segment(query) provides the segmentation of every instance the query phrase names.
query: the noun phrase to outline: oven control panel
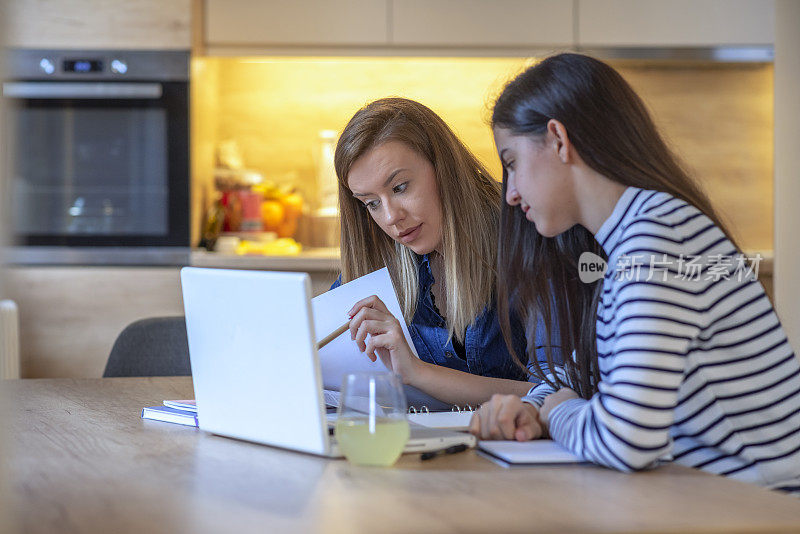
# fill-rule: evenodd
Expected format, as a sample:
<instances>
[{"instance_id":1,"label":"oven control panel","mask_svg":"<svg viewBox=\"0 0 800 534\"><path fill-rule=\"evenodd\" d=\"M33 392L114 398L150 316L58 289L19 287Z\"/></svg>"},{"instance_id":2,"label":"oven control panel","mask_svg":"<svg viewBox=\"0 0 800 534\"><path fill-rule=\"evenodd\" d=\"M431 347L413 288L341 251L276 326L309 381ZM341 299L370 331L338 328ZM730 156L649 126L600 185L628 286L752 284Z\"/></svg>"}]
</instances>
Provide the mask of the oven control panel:
<instances>
[{"instance_id":1,"label":"oven control panel","mask_svg":"<svg viewBox=\"0 0 800 534\"><path fill-rule=\"evenodd\" d=\"M4 79L17 81L50 80L56 79L89 81L100 80L149 81L188 81L189 51L96 50L48 50L20 49L10 52Z\"/></svg>"}]
</instances>

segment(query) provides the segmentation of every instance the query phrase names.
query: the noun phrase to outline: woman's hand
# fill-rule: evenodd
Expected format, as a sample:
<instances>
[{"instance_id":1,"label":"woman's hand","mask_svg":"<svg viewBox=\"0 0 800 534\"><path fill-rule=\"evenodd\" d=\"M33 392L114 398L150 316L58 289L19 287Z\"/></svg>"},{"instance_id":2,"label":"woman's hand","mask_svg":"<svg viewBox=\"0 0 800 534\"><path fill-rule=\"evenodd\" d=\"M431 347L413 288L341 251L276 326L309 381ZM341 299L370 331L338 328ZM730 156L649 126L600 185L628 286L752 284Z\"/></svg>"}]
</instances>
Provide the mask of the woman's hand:
<instances>
[{"instance_id":1,"label":"woman's hand","mask_svg":"<svg viewBox=\"0 0 800 534\"><path fill-rule=\"evenodd\" d=\"M412 383L415 373L423 363L412 352L403 333L400 323L389 311L385 305L378 297L373 295L356 303L348 313L351 317L350 326L351 337L357 344L360 350L366 354L373 363L379 357L387 368L400 375L406 384Z\"/></svg>"},{"instance_id":2,"label":"woman's hand","mask_svg":"<svg viewBox=\"0 0 800 534\"><path fill-rule=\"evenodd\" d=\"M470 432L481 439L488 440L510 440L525 441L542 437L543 431L537 408L531 404L523 403L519 396L494 394L489 401L481 405L480 409L473 415L470 424Z\"/></svg>"},{"instance_id":3,"label":"woman's hand","mask_svg":"<svg viewBox=\"0 0 800 534\"><path fill-rule=\"evenodd\" d=\"M545 427L549 429L549 415L554 408L563 402L573 399L579 398L578 394L573 390L568 388L561 388L556 392L549 395L544 399L541 409L539 411L539 416L540 420Z\"/></svg>"}]
</instances>

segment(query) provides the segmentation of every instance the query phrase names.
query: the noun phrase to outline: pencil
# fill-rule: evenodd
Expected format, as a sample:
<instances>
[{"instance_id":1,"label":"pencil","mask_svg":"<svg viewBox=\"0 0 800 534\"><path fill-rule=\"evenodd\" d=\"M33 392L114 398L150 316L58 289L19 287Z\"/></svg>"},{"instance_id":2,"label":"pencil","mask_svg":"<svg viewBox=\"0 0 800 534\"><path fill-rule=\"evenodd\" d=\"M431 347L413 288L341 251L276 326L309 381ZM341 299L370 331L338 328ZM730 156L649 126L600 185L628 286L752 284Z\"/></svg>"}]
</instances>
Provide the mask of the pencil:
<instances>
[{"instance_id":1,"label":"pencil","mask_svg":"<svg viewBox=\"0 0 800 534\"><path fill-rule=\"evenodd\" d=\"M320 349L336 338L349 329L350 321L347 321L342 325L328 335L318 342L317 347L318 351Z\"/></svg>"}]
</instances>

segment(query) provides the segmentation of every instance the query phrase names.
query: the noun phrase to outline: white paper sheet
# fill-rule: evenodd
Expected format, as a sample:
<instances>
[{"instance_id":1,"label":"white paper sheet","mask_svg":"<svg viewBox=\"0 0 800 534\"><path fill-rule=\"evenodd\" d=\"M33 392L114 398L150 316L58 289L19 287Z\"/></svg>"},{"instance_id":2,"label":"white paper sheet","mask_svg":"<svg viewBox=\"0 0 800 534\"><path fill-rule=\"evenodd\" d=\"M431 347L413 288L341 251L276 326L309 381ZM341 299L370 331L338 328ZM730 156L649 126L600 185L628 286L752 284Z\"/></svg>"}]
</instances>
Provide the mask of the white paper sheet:
<instances>
[{"instance_id":1,"label":"white paper sheet","mask_svg":"<svg viewBox=\"0 0 800 534\"><path fill-rule=\"evenodd\" d=\"M321 339L350 319L347 313L357 301L376 294L384 303L388 309L399 321L405 337L413 353L417 354L405 321L387 269L383 268L313 298L312 303L316 336ZM324 389L340 390L343 375L354 372L387 371L380 359L372 363L367 356L359 350L357 345L350 337L349 330L338 337L319 350L319 355Z\"/></svg>"}]
</instances>

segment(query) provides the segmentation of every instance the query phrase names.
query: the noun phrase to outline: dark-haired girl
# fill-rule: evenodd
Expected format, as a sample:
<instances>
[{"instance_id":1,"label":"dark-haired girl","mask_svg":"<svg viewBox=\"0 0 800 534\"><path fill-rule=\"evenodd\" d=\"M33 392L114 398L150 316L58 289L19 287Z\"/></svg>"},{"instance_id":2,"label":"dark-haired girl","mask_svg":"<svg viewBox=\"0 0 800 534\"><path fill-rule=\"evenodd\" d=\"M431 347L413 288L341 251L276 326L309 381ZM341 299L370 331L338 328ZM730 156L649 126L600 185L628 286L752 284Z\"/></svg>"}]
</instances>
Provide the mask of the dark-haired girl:
<instances>
[{"instance_id":1,"label":"dark-haired girl","mask_svg":"<svg viewBox=\"0 0 800 534\"><path fill-rule=\"evenodd\" d=\"M533 439L547 435L585 460L626 471L647 468L664 459L800 495L800 367L772 306L756 277L753 263L743 256L709 202L666 146L639 97L613 68L598 60L578 54L560 54L536 64L508 84L494 106L492 121L497 149L503 165L505 199L498 256L498 304L503 335L510 336L509 313L519 313L530 324L556 316L560 327L560 345L565 356L563 364L534 369L544 383L531 389L526 397L495 395L473 418L471 431L484 439ZM607 270L593 281L587 265L607 262Z\"/></svg>"}]
</instances>

